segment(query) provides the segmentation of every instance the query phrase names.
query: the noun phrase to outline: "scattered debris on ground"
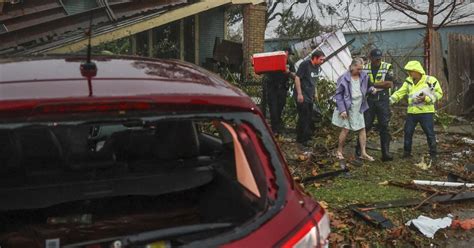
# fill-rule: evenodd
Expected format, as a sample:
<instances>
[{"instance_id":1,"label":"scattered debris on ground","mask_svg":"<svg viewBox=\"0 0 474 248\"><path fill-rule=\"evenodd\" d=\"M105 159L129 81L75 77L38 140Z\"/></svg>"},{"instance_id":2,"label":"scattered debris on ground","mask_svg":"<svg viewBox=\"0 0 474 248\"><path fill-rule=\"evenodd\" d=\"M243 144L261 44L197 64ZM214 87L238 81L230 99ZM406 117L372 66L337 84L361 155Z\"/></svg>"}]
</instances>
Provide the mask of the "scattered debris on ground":
<instances>
[{"instance_id":1,"label":"scattered debris on ground","mask_svg":"<svg viewBox=\"0 0 474 248\"><path fill-rule=\"evenodd\" d=\"M402 160L403 148L403 132L393 133L392 150L395 161L382 163L378 149L378 135L373 131L369 133L367 146L371 155L377 158L375 162L364 162L358 165L353 155L356 135L348 137L345 152L346 161L340 161L333 155L337 144L338 130L324 124L324 128L320 128L312 142L311 152L298 150L292 129L278 139L281 147L290 166L290 171L307 192L313 195L330 213L332 232L330 237L331 247L470 247L470 243L474 242L474 231L472 227L474 216L474 191L471 185L474 181L474 145L469 142L473 139L465 134L437 133L439 157L436 164L430 164L425 136L421 130L416 131L413 141L413 158ZM438 230L432 239L426 237L417 229L404 225L409 221L422 216L433 219L445 218L449 214L453 215L451 227ZM392 126L399 127L404 125L400 121L404 119L403 113L394 112L392 119ZM413 180L422 181L437 181L447 185L454 183L452 187L429 184L423 185L414 184Z\"/></svg>"},{"instance_id":2,"label":"scattered debris on ground","mask_svg":"<svg viewBox=\"0 0 474 248\"><path fill-rule=\"evenodd\" d=\"M423 170L429 170L427 169L431 168L432 163L430 162L432 161L427 161L430 163L426 163L425 160L425 159L423 156L422 159L419 163L414 164L417 166L417 167Z\"/></svg>"},{"instance_id":3,"label":"scattered debris on ground","mask_svg":"<svg viewBox=\"0 0 474 248\"><path fill-rule=\"evenodd\" d=\"M418 229L422 234L429 238L434 238L435 233L440 229L446 228L450 226L451 226L452 220L452 216L450 216L442 218L434 219L421 215L416 219L411 220L406 223L406 226L410 226L412 225Z\"/></svg>"},{"instance_id":4,"label":"scattered debris on ground","mask_svg":"<svg viewBox=\"0 0 474 248\"><path fill-rule=\"evenodd\" d=\"M470 230L474 228L474 218L470 218L472 219L460 220L453 220L451 226L453 228L460 228L466 230Z\"/></svg>"},{"instance_id":5,"label":"scattered debris on ground","mask_svg":"<svg viewBox=\"0 0 474 248\"><path fill-rule=\"evenodd\" d=\"M429 185L434 186L453 187L466 187L471 188L469 187L474 187L474 183L470 183L452 182L437 181L419 180L413 180L413 183L417 185Z\"/></svg>"},{"instance_id":6,"label":"scattered debris on ground","mask_svg":"<svg viewBox=\"0 0 474 248\"><path fill-rule=\"evenodd\" d=\"M461 139L463 140L462 141L467 144L472 145L474 145L474 139L470 139L470 138L465 137Z\"/></svg>"},{"instance_id":7,"label":"scattered debris on ground","mask_svg":"<svg viewBox=\"0 0 474 248\"><path fill-rule=\"evenodd\" d=\"M348 207L355 213L355 214L374 226L383 228L388 229L394 228L395 227L393 223L392 223L390 219L388 219L381 214L379 212L375 211L375 208L365 207L365 209L363 205L352 205Z\"/></svg>"},{"instance_id":8,"label":"scattered debris on ground","mask_svg":"<svg viewBox=\"0 0 474 248\"><path fill-rule=\"evenodd\" d=\"M317 174L316 172L312 173L313 175L314 176L307 177L302 179L301 182L302 183L304 184L320 180L331 178L338 176L344 173L348 173L350 171L346 168L344 169L338 170L321 174Z\"/></svg>"}]
</instances>

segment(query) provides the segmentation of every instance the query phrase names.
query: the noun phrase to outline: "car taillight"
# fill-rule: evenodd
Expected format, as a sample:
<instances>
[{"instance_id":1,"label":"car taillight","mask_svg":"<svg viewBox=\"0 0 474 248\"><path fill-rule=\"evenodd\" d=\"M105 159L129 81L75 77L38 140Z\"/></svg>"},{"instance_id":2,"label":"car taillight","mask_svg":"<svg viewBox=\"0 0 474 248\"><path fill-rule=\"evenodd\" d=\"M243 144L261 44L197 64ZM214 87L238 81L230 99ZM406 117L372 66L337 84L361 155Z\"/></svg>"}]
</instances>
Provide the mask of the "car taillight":
<instances>
[{"instance_id":1,"label":"car taillight","mask_svg":"<svg viewBox=\"0 0 474 248\"><path fill-rule=\"evenodd\" d=\"M330 223L328 215L325 212L323 208L321 208L314 213L312 217L290 234L283 243L281 247L287 248L294 247L301 248L324 247L328 247L328 239L330 232Z\"/></svg>"},{"instance_id":2,"label":"car taillight","mask_svg":"<svg viewBox=\"0 0 474 248\"><path fill-rule=\"evenodd\" d=\"M324 213L318 223L319 238L321 248L322 247L328 247L329 245L329 241L328 239L331 231L330 228L330 221L329 217L327 213Z\"/></svg>"}]
</instances>

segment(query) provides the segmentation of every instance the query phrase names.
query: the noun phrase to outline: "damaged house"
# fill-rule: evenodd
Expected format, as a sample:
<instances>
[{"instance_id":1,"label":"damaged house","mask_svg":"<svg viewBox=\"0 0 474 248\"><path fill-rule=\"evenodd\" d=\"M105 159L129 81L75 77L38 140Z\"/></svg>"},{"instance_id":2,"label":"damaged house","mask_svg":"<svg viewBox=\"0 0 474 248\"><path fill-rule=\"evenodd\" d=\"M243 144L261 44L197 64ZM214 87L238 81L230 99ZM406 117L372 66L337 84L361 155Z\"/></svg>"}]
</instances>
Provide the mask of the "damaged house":
<instances>
[{"instance_id":1,"label":"damaged house","mask_svg":"<svg viewBox=\"0 0 474 248\"><path fill-rule=\"evenodd\" d=\"M179 59L203 66L206 62L214 57L215 42L225 38L226 20L225 16L226 8L232 5L243 5L244 39L239 58L245 58L242 69L245 75L252 75L252 70L250 62L250 55L257 52L262 52L264 48L265 14L264 0L142 0L138 1L124 0L86 0L82 1L72 0L9 0L0 2L0 56L15 55L83 53L88 43L85 33L91 24L92 30L91 43L96 53L113 47L121 54L137 55L150 57Z\"/></svg>"}]
</instances>

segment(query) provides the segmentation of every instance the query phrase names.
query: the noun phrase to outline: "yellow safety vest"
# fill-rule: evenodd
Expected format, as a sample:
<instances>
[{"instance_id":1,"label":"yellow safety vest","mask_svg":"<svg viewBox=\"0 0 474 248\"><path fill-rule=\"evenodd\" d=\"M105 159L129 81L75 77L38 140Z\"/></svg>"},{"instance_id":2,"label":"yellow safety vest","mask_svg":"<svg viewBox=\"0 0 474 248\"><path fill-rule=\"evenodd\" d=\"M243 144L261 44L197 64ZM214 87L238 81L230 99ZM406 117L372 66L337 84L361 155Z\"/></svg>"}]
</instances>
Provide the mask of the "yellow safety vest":
<instances>
[{"instance_id":1,"label":"yellow safety vest","mask_svg":"<svg viewBox=\"0 0 474 248\"><path fill-rule=\"evenodd\" d=\"M421 79L415 84L410 76L407 78L401 88L394 93L390 98L391 103L395 103L401 100L406 96L408 97L408 113L410 114L435 113L435 102L440 100L443 96L443 92L439 82L435 77L427 75L422 75ZM415 103L416 97L421 95L425 96L424 102L419 103Z\"/></svg>"},{"instance_id":2,"label":"yellow safety vest","mask_svg":"<svg viewBox=\"0 0 474 248\"><path fill-rule=\"evenodd\" d=\"M375 77L375 79L372 73L371 63L367 63L364 67L363 71L367 73L369 76L369 80L370 78L369 84L373 84L383 82L389 70L392 66L390 63L383 62L382 61L379 69Z\"/></svg>"}]
</instances>

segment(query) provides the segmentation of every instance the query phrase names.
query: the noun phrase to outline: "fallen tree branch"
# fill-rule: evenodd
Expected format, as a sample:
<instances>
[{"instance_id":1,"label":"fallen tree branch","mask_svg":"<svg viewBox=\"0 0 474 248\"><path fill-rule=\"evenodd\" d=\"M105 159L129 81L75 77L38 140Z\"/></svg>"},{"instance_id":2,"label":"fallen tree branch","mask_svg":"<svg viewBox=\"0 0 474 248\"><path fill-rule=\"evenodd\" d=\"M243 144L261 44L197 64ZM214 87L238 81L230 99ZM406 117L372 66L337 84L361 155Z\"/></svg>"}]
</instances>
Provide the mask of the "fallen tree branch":
<instances>
[{"instance_id":1,"label":"fallen tree branch","mask_svg":"<svg viewBox=\"0 0 474 248\"><path fill-rule=\"evenodd\" d=\"M399 129L392 133L392 137L393 136L399 133L404 130L404 127L403 127L399 128Z\"/></svg>"},{"instance_id":2,"label":"fallen tree branch","mask_svg":"<svg viewBox=\"0 0 474 248\"><path fill-rule=\"evenodd\" d=\"M418 199L404 199L400 200L380 202L369 204L360 204L350 205L349 208L357 208L362 211L363 210L368 211L378 209L384 209L391 208L404 207L415 206L421 203L422 201ZM435 196L424 203L424 204L429 203L439 203L456 202L470 200L474 200L474 191L466 191L468 192L463 192L456 194L451 194L441 195Z\"/></svg>"},{"instance_id":3,"label":"fallen tree branch","mask_svg":"<svg viewBox=\"0 0 474 248\"><path fill-rule=\"evenodd\" d=\"M301 181L302 184L315 181L328 178L334 177L346 172L349 172L349 169L345 168L345 169L338 170L326 173L321 174L314 176L303 178Z\"/></svg>"},{"instance_id":4,"label":"fallen tree branch","mask_svg":"<svg viewBox=\"0 0 474 248\"><path fill-rule=\"evenodd\" d=\"M417 186L418 185L409 184L393 181L389 181L388 183L389 185L398 187L408 189L415 190L419 190L427 192L432 194L435 193L439 192L439 191L433 188L429 187Z\"/></svg>"},{"instance_id":5,"label":"fallen tree branch","mask_svg":"<svg viewBox=\"0 0 474 248\"><path fill-rule=\"evenodd\" d=\"M435 193L431 195L420 203L415 207L414 206L413 210L417 210L419 208L427 202L436 196L439 195L439 192L435 192Z\"/></svg>"}]
</instances>

